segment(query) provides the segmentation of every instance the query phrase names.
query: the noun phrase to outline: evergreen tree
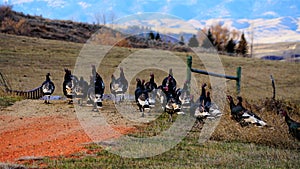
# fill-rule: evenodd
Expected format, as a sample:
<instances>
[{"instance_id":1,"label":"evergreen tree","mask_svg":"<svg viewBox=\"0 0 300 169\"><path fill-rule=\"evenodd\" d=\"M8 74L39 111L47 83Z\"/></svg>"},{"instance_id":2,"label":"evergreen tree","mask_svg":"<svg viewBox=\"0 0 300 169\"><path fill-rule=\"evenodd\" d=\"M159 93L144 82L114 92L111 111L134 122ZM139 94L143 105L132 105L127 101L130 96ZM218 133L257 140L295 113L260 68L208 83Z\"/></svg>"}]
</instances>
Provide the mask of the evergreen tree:
<instances>
[{"instance_id":1,"label":"evergreen tree","mask_svg":"<svg viewBox=\"0 0 300 169\"><path fill-rule=\"evenodd\" d=\"M206 37L203 42L202 47L206 48L210 48L210 47L214 46L214 39L212 34L209 28L207 35L207 39Z\"/></svg>"},{"instance_id":2,"label":"evergreen tree","mask_svg":"<svg viewBox=\"0 0 300 169\"><path fill-rule=\"evenodd\" d=\"M248 45L244 35L244 33L242 33L241 38L236 51L237 53L238 54L243 56L244 57L245 57L248 51Z\"/></svg>"},{"instance_id":3,"label":"evergreen tree","mask_svg":"<svg viewBox=\"0 0 300 169\"><path fill-rule=\"evenodd\" d=\"M153 32L151 31L148 36L148 39L153 40L154 40L155 37Z\"/></svg>"},{"instance_id":4,"label":"evergreen tree","mask_svg":"<svg viewBox=\"0 0 300 169\"><path fill-rule=\"evenodd\" d=\"M234 53L235 53L235 48L236 44L232 38L231 38L226 45L226 47L225 48L227 53L231 55Z\"/></svg>"},{"instance_id":5,"label":"evergreen tree","mask_svg":"<svg viewBox=\"0 0 300 169\"><path fill-rule=\"evenodd\" d=\"M161 39L160 35L157 31L156 37L155 35L155 40L160 41Z\"/></svg>"},{"instance_id":6,"label":"evergreen tree","mask_svg":"<svg viewBox=\"0 0 300 169\"><path fill-rule=\"evenodd\" d=\"M196 35L193 35L189 40L188 46L191 47L198 47L199 45L199 43L196 37Z\"/></svg>"},{"instance_id":7,"label":"evergreen tree","mask_svg":"<svg viewBox=\"0 0 300 169\"><path fill-rule=\"evenodd\" d=\"M182 36L181 34L179 44L181 45L185 45L183 34Z\"/></svg>"}]
</instances>

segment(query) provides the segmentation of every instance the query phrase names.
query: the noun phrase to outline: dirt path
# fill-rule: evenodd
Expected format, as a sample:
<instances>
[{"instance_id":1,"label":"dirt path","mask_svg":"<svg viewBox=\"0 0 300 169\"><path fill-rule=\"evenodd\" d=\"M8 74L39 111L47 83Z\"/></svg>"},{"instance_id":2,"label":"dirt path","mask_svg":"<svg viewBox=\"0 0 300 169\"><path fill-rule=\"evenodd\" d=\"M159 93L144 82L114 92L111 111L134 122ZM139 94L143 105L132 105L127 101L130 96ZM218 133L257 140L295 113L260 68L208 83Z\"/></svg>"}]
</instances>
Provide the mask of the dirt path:
<instances>
[{"instance_id":1,"label":"dirt path","mask_svg":"<svg viewBox=\"0 0 300 169\"><path fill-rule=\"evenodd\" d=\"M84 144L93 141L86 133L76 114L75 109L73 105L68 105L64 100L52 101L52 104L48 105L44 104L42 100L24 100L13 104L15 105L2 109L0 112L0 162L18 162L18 160L29 157L46 157L44 156L54 157L62 155L67 156L76 153L86 153L87 149L85 149ZM114 123L109 125L117 132L112 133L104 126L97 132L101 132L101 135L97 137L97 142L115 137L125 133L134 131L135 129L133 125L114 112L114 106L107 104L107 106L97 113L110 116L108 123ZM91 107L87 107L87 110L91 110ZM96 113L91 111L90 111L90 113Z\"/></svg>"}]
</instances>

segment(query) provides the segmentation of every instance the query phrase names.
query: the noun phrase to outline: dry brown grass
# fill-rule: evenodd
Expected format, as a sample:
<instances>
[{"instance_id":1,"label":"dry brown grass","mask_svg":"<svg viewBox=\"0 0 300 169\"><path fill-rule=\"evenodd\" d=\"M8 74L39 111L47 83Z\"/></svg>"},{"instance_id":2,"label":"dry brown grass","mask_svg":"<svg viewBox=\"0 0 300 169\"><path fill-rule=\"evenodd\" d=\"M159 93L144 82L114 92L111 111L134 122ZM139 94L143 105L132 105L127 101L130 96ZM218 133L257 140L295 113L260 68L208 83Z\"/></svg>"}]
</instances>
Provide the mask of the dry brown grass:
<instances>
[{"instance_id":1,"label":"dry brown grass","mask_svg":"<svg viewBox=\"0 0 300 169\"><path fill-rule=\"evenodd\" d=\"M253 143L265 145L273 147L281 148L300 149L300 143L294 138L290 135L288 131L288 127L283 117L275 111L270 111L269 100L265 100L268 105L263 104L259 109L252 108L254 112L265 121L268 123L268 127L249 126L243 127L232 119L231 118L229 106L226 107L225 114L223 115L219 125L213 134L211 139L215 140L230 141L237 141L249 143ZM299 113L296 113L296 111L299 112L299 107L295 105L292 107L295 112L291 112L290 115L294 120L300 121Z\"/></svg>"}]
</instances>

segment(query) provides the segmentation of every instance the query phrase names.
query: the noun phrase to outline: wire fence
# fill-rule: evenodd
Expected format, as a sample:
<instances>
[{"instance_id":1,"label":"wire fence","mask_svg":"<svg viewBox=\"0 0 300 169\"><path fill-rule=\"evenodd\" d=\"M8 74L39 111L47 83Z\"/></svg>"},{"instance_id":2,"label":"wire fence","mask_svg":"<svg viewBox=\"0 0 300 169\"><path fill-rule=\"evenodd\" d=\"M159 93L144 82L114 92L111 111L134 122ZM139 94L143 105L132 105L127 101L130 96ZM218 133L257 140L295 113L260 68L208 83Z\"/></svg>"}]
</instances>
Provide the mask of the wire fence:
<instances>
[{"instance_id":1,"label":"wire fence","mask_svg":"<svg viewBox=\"0 0 300 169\"><path fill-rule=\"evenodd\" d=\"M23 97L27 99L41 99L39 98L43 97L42 88L42 86L40 86L31 90L26 91L16 90L12 90L12 89L5 75L3 75L0 71L0 86L3 92L5 92L11 95L14 95Z\"/></svg>"}]
</instances>

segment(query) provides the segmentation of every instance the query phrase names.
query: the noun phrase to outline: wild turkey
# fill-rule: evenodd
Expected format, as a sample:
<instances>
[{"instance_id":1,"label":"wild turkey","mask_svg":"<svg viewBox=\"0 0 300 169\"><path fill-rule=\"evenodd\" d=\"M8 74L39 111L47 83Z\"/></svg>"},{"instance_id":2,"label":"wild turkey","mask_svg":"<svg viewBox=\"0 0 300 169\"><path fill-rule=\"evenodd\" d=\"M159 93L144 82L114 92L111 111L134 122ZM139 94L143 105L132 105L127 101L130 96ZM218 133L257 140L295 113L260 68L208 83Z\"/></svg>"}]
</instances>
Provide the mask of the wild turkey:
<instances>
[{"instance_id":1,"label":"wild turkey","mask_svg":"<svg viewBox=\"0 0 300 169\"><path fill-rule=\"evenodd\" d=\"M194 116L197 120L199 122L203 122L203 120L207 118L210 114L209 113L209 107L204 105L206 105L206 103L209 103L209 105L211 101L210 98L210 94L208 91L208 95L207 95L205 87L208 85L205 83L203 83L201 87L201 94L199 98L193 106L194 107L195 107L193 111L194 112Z\"/></svg>"},{"instance_id":2,"label":"wild turkey","mask_svg":"<svg viewBox=\"0 0 300 169\"><path fill-rule=\"evenodd\" d=\"M210 92L207 92L206 92L205 88L204 91L203 89L201 95L199 98L193 105L191 111L195 112L194 113L194 116L197 120L198 124L203 123L205 119L215 119L221 116L222 114L217 105L217 104L212 102L210 96ZM206 87L206 86L205 82L202 86L202 89ZM205 92L207 93L205 94L204 94ZM193 104L193 101L192 102Z\"/></svg>"},{"instance_id":3,"label":"wild turkey","mask_svg":"<svg viewBox=\"0 0 300 169\"><path fill-rule=\"evenodd\" d=\"M174 77L173 76L172 69L169 70L169 75L165 78L164 79L161 86L159 87L164 93L166 97L166 100L163 102L166 103L172 98L176 100L175 101L179 104L180 100L179 99L179 94L180 96L179 90L176 90L177 86L177 83Z\"/></svg>"},{"instance_id":4,"label":"wild turkey","mask_svg":"<svg viewBox=\"0 0 300 169\"><path fill-rule=\"evenodd\" d=\"M150 105L155 105L156 101L157 89L158 87L156 83L154 78L154 74L152 73L150 73L150 79L149 81L145 83L145 88L147 91L149 95L149 101Z\"/></svg>"},{"instance_id":5,"label":"wild turkey","mask_svg":"<svg viewBox=\"0 0 300 169\"><path fill-rule=\"evenodd\" d=\"M288 116L287 112L283 111L281 111L281 114L285 117L285 121L288 126L289 130L289 133L295 138L299 141L300 141L300 123L295 121Z\"/></svg>"},{"instance_id":6,"label":"wild turkey","mask_svg":"<svg viewBox=\"0 0 300 169\"><path fill-rule=\"evenodd\" d=\"M170 98L167 103L165 107L165 113L166 111L169 115L169 121L172 122L173 122L173 114L180 112L181 108L179 104L178 104L174 98Z\"/></svg>"},{"instance_id":7,"label":"wild turkey","mask_svg":"<svg viewBox=\"0 0 300 169\"><path fill-rule=\"evenodd\" d=\"M166 76L162 82L161 88L162 90L165 94L167 98L167 102L168 101L170 97L174 97L176 92L177 84L177 83L174 77L173 76L172 69L169 70L169 75L167 77Z\"/></svg>"},{"instance_id":8,"label":"wild turkey","mask_svg":"<svg viewBox=\"0 0 300 169\"><path fill-rule=\"evenodd\" d=\"M231 113L231 117L238 122L242 121L241 120L241 116L245 110L241 105L236 105L234 102L232 97L228 95L227 98L229 102Z\"/></svg>"},{"instance_id":9,"label":"wild turkey","mask_svg":"<svg viewBox=\"0 0 300 169\"><path fill-rule=\"evenodd\" d=\"M63 92L65 96L66 96L69 101L68 103L71 104L73 103L73 100L72 100L75 94L74 90L76 85L78 81L78 78L77 77L72 75L70 70L66 69L65 68L65 73L63 85Z\"/></svg>"},{"instance_id":10,"label":"wild turkey","mask_svg":"<svg viewBox=\"0 0 300 169\"><path fill-rule=\"evenodd\" d=\"M198 101L202 109L204 109L203 111L209 112L209 109L212 103L211 101L210 92L206 92L206 89L205 89L207 85L206 83L203 83L201 87L201 94L198 100L197 99L197 103Z\"/></svg>"},{"instance_id":11,"label":"wild turkey","mask_svg":"<svg viewBox=\"0 0 300 169\"><path fill-rule=\"evenodd\" d=\"M190 92L188 87L189 83L187 80L184 84L182 89L178 89L176 93L177 93L178 97L179 101L180 100L182 107L183 108L189 108L191 104L191 99Z\"/></svg>"},{"instance_id":12,"label":"wild turkey","mask_svg":"<svg viewBox=\"0 0 300 169\"><path fill-rule=\"evenodd\" d=\"M156 99L160 101L161 107L164 112L165 109L166 101L166 97L162 89L162 86L158 86L156 94Z\"/></svg>"},{"instance_id":13,"label":"wild turkey","mask_svg":"<svg viewBox=\"0 0 300 169\"><path fill-rule=\"evenodd\" d=\"M265 122L259 117L254 113L251 111L250 111L243 107L242 102L242 97L239 96L237 97L238 101L237 105L235 105L232 97L231 96L227 96L227 98L229 101L231 112L232 117L238 122L239 122L242 127L246 126L250 124L254 124L258 126L267 126L267 123Z\"/></svg>"},{"instance_id":14,"label":"wild turkey","mask_svg":"<svg viewBox=\"0 0 300 169\"><path fill-rule=\"evenodd\" d=\"M124 97L126 90L127 92L128 86L128 82L126 78L125 77L124 73L123 68L120 68L120 74L119 78L116 79L114 75L111 76L110 90L111 92L115 97L115 102L116 100L117 95L121 96L120 97L120 101L123 101L125 99L125 95Z\"/></svg>"},{"instance_id":15,"label":"wild turkey","mask_svg":"<svg viewBox=\"0 0 300 169\"><path fill-rule=\"evenodd\" d=\"M210 92L207 92L206 94L206 98L204 102L204 107L205 111L209 111L212 105L211 97L210 96Z\"/></svg>"},{"instance_id":16,"label":"wild turkey","mask_svg":"<svg viewBox=\"0 0 300 169\"><path fill-rule=\"evenodd\" d=\"M145 109L149 109L149 107L150 109L149 98L147 90L145 90L143 83L138 77L136 80L137 83L135 93L135 99L136 103L139 108L139 111L142 112L142 116L143 118L144 114Z\"/></svg>"},{"instance_id":17,"label":"wild turkey","mask_svg":"<svg viewBox=\"0 0 300 169\"><path fill-rule=\"evenodd\" d=\"M145 85L146 91L147 89L149 93L150 92L155 89L157 89L157 85L155 81L154 74L152 73L150 73L150 79L149 80Z\"/></svg>"},{"instance_id":18,"label":"wild turkey","mask_svg":"<svg viewBox=\"0 0 300 169\"><path fill-rule=\"evenodd\" d=\"M50 104L50 97L53 93L55 89L55 85L54 84L51 80L50 77L50 73L48 73L47 72L46 79L42 84L42 92L45 97L46 95L44 103L49 104Z\"/></svg>"},{"instance_id":19,"label":"wild turkey","mask_svg":"<svg viewBox=\"0 0 300 169\"><path fill-rule=\"evenodd\" d=\"M94 65L92 65L92 75L90 81L90 85L88 91L88 104L91 103L93 104L94 108L93 110L97 111L97 108L102 108L102 100L105 88L105 86L104 82L102 78L96 71L96 69Z\"/></svg>"},{"instance_id":20,"label":"wild turkey","mask_svg":"<svg viewBox=\"0 0 300 169\"><path fill-rule=\"evenodd\" d=\"M201 105L204 106L204 102L206 99L206 89L204 88L208 85L205 83L203 83L201 87L201 94L199 98L200 102Z\"/></svg>"},{"instance_id":21,"label":"wild turkey","mask_svg":"<svg viewBox=\"0 0 300 169\"><path fill-rule=\"evenodd\" d=\"M78 100L78 104L81 105L82 105L83 98L84 100L87 96L88 86L88 82L83 79L83 77L80 77L80 79L76 85L74 90L76 99Z\"/></svg>"},{"instance_id":22,"label":"wild turkey","mask_svg":"<svg viewBox=\"0 0 300 169\"><path fill-rule=\"evenodd\" d=\"M206 111L204 111L203 107L199 105L194 111L194 117L195 117L198 124L205 122L203 120L207 118L210 114Z\"/></svg>"}]
</instances>

